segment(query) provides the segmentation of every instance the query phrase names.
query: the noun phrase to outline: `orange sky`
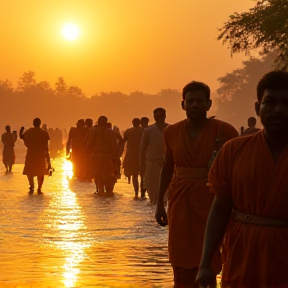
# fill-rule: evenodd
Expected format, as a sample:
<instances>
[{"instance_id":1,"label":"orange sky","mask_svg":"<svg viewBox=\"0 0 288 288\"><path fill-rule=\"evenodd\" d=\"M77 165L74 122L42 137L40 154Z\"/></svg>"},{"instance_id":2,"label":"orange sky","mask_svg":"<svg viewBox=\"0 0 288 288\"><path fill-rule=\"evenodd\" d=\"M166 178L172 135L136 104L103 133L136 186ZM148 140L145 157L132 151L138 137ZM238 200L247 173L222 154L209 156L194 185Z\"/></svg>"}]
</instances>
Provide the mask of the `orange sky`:
<instances>
[{"instance_id":1,"label":"orange sky","mask_svg":"<svg viewBox=\"0 0 288 288\"><path fill-rule=\"evenodd\" d=\"M183 85L194 79L206 82L213 90L218 87L217 78L240 66L244 56L236 55L231 59L229 49L216 39L218 34L217 28L220 28L229 15L236 11L241 12L249 9L255 2L246 0L113 0L0 0L0 80L11 79L15 86L19 77L25 72L31 70L35 72L37 81L48 80L53 86L59 76L63 76L68 85L78 85L89 96L102 91L121 91L127 93L137 90L149 93L157 93L162 88L182 89ZM62 26L67 22L73 22L79 26L81 33L79 39L72 42L65 40L61 34Z\"/></svg>"}]
</instances>

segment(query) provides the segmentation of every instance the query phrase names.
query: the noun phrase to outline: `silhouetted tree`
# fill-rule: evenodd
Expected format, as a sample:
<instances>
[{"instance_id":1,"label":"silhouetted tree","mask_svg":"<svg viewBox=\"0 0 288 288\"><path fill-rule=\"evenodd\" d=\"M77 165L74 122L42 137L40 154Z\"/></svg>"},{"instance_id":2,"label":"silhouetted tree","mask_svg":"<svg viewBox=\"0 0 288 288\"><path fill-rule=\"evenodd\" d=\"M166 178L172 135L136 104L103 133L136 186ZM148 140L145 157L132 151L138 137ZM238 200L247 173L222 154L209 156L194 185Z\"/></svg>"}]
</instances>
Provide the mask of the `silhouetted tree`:
<instances>
[{"instance_id":1,"label":"silhouetted tree","mask_svg":"<svg viewBox=\"0 0 288 288\"><path fill-rule=\"evenodd\" d=\"M12 93L14 90L12 82L7 79L5 80L0 80L0 94L5 95Z\"/></svg>"},{"instance_id":2,"label":"silhouetted tree","mask_svg":"<svg viewBox=\"0 0 288 288\"><path fill-rule=\"evenodd\" d=\"M68 96L75 97L85 97L85 95L82 91L82 89L81 89L77 86L72 85L72 86L69 87L67 92Z\"/></svg>"},{"instance_id":3,"label":"silhouetted tree","mask_svg":"<svg viewBox=\"0 0 288 288\"><path fill-rule=\"evenodd\" d=\"M275 54L271 53L261 57L260 59L252 57L250 60L242 62L243 67L235 70L217 79L220 83L220 87L217 91L217 117L232 124L238 128L246 124L246 119L251 116L255 116L254 104L257 98L256 95L256 87L259 81L263 76L266 73L273 69L273 62L275 58Z\"/></svg>"},{"instance_id":4,"label":"silhouetted tree","mask_svg":"<svg viewBox=\"0 0 288 288\"><path fill-rule=\"evenodd\" d=\"M68 89L67 84L66 84L63 76L62 76L58 78L58 80L55 85L56 87L55 89L56 95L64 97L65 96L68 94Z\"/></svg>"},{"instance_id":5,"label":"silhouetted tree","mask_svg":"<svg viewBox=\"0 0 288 288\"><path fill-rule=\"evenodd\" d=\"M235 13L229 17L229 21L226 22L222 28L218 40L223 40L224 43L229 43L232 54L239 52L243 52L249 55L249 52L253 49L261 47L266 52L277 51L276 62L277 67L283 69L287 69L288 61L288 0L260 0L249 12L239 13Z\"/></svg>"},{"instance_id":6,"label":"silhouetted tree","mask_svg":"<svg viewBox=\"0 0 288 288\"><path fill-rule=\"evenodd\" d=\"M36 72L30 71L28 72L24 72L22 76L19 80L17 89L20 91L25 91L30 90L30 89L35 87L36 86L35 73Z\"/></svg>"}]
</instances>

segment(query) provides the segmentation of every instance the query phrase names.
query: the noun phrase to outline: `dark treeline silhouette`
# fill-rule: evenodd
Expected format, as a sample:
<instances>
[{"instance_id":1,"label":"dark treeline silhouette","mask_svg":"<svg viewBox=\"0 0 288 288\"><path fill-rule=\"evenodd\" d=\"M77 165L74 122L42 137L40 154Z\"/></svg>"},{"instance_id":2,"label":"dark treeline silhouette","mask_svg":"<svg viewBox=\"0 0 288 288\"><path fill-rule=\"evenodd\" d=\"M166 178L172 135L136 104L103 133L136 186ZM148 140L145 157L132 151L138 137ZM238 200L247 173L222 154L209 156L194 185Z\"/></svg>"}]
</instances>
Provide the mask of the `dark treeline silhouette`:
<instances>
[{"instance_id":1,"label":"dark treeline silhouette","mask_svg":"<svg viewBox=\"0 0 288 288\"><path fill-rule=\"evenodd\" d=\"M273 64L276 56L274 53L266 54L261 53L259 58L252 57L248 60L242 62L242 67L226 74L225 76L218 79L220 86L217 92L217 100L214 101L217 106L217 118L232 124L237 129L242 126L247 126L247 119L252 116L256 117L254 106L256 99L256 88L257 84L264 74L274 69ZM258 127L260 124L259 120Z\"/></svg>"},{"instance_id":2,"label":"dark treeline silhouette","mask_svg":"<svg viewBox=\"0 0 288 288\"><path fill-rule=\"evenodd\" d=\"M34 72L30 71L23 74L15 88L9 80L0 80L0 122L3 127L8 124L12 126L31 126L31 119L38 117L50 127L68 128L74 125L79 118L91 118L95 120L101 115L106 115L112 124L119 126L122 131L132 126L131 119L146 116L150 118L150 125L153 120L152 111L157 107L164 107L167 112L167 123L174 123L183 119L185 113L180 109L181 91L173 89L163 89L157 94L148 94L138 91L127 94L120 92L103 92L98 95L87 97L79 87L74 85L68 86L63 77L59 77L53 89L47 81L36 82ZM239 132L241 126L245 126L249 117L256 116L254 108L256 85L264 74L274 69L273 63L277 55L274 53L266 54L261 53L258 58L252 57L248 60L243 62L241 68L236 69L217 79L221 85L212 96L213 104L208 116L213 116L232 124Z\"/></svg>"},{"instance_id":3,"label":"dark treeline silhouette","mask_svg":"<svg viewBox=\"0 0 288 288\"><path fill-rule=\"evenodd\" d=\"M153 114L152 111L157 107L164 107L167 111L167 118L170 123L174 123L184 118L184 112L180 109L181 95L181 91L169 89L161 90L157 95L146 94L138 91L127 94L119 92L102 93L91 97L86 97L80 88L76 86L68 86L63 77L58 78L54 90L47 81L36 82L34 72L30 71L23 74L20 78L17 87L14 88L10 80L0 80L0 123L5 126L7 122L12 126L31 126L31 119L37 117L41 117L43 123L47 123L49 127L67 128L75 124L78 119L83 118L91 118L95 120L101 115L106 115L109 121L123 129L130 127L133 118L147 116L152 121Z\"/></svg>"}]
</instances>

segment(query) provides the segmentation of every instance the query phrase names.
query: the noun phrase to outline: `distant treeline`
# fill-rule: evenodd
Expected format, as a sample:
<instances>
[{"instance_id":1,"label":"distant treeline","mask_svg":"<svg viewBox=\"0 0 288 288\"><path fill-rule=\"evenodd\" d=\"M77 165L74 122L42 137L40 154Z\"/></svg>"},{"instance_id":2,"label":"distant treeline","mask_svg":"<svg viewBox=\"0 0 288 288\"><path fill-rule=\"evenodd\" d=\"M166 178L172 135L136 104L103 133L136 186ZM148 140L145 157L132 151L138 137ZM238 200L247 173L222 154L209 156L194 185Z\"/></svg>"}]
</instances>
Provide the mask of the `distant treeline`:
<instances>
[{"instance_id":1,"label":"distant treeline","mask_svg":"<svg viewBox=\"0 0 288 288\"><path fill-rule=\"evenodd\" d=\"M47 81L36 82L34 72L25 72L20 78L16 88L12 86L11 80L0 80L0 126L0 132L7 124L17 127L23 126L30 127L34 117L39 117L50 127L68 128L75 125L78 119L85 118L92 118L95 122L99 116L105 115L113 125L117 125L122 131L131 126L132 118L147 116L150 120L153 124L153 110L158 107L162 107L167 110L167 123L174 123L185 118L185 113L180 106L182 98L181 91L173 89L163 89L158 93L154 95L136 91L129 94L118 92L103 93L87 97L80 88L74 85L68 87L63 77L59 77L54 89ZM216 115L216 118L229 122L239 130L241 126L246 126L248 117L255 116L254 105L256 98L256 86L261 77L267 72L273 69L274 54L266 54L243 62L243 66L219 78L220 87L213 95L213 106L208 115Z\"/></svg>"},{"instance_id":2,"label":"distant treeline","mask_svg":"<svg viewBox=\"0 0 288 288\"><path fill-rule=\"evenodd\" d=\"M8 124L19 127L20 125L31 126L33 117L40 117L43 123L47 123L48 127L52 127L67 128L75 125L78 119L85 118L91 118L96 121L99 116L104 115L108 117L109 121L123 129L130 127L133 118L146 116L150 119L150 123L153 123L153 110L158 107L164 107L167 111L167 122L174 123L181 120L185 115L180 106L181 98L181 91L169 89L161 90L157 95L145 94L138 91L127 94L119 92L102 93L91 97L86 97L80 88L76 86L68 86L61 76L53 89L47 81L36 82L34 72L30 71L23 74L15 88L9 80L0 80L0 122L3 126Z\"/></svg>"}]
</instances>

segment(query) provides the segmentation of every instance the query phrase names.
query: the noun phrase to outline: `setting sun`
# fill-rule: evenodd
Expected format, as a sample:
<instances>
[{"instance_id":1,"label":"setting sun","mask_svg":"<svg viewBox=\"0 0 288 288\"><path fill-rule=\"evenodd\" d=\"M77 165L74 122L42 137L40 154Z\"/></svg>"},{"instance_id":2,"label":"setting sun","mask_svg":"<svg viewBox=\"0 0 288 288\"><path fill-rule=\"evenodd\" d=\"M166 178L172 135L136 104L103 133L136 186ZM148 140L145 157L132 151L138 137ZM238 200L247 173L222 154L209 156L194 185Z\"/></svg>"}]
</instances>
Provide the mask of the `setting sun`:
<instances>
[{"instance_id":1,"label":"setting sun","mask_svg":"<svg viewBox=\"0 0 288 288\"><path fill-rule=\"evenodd\" d=\"M74 40L78 38L80 32L78 26L73 23L67 23L63 26L62 30L62 34L65 39L70 41Z\"/></svg>"}]
</instances>

